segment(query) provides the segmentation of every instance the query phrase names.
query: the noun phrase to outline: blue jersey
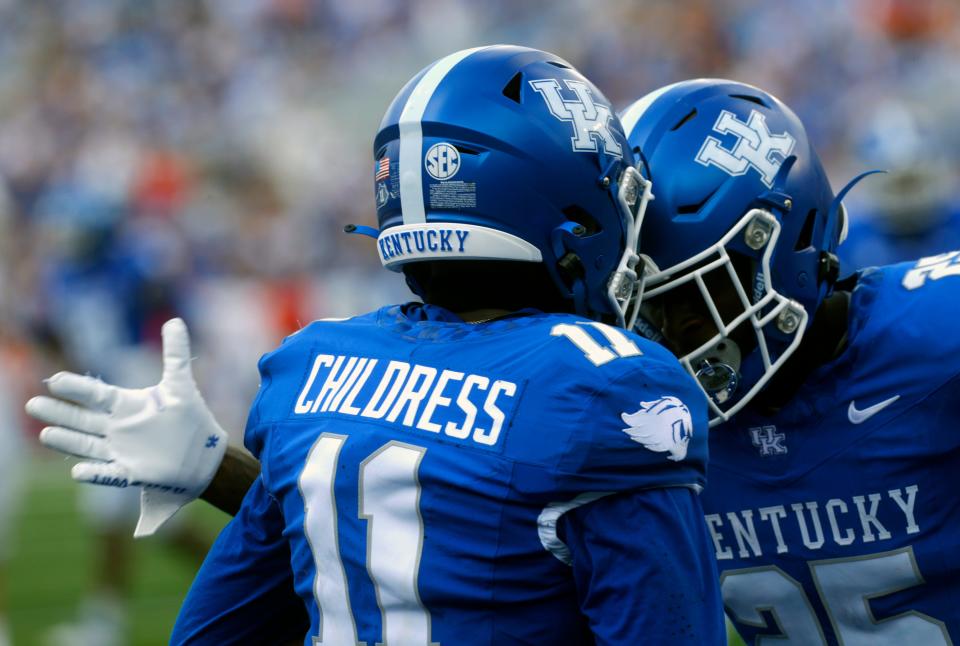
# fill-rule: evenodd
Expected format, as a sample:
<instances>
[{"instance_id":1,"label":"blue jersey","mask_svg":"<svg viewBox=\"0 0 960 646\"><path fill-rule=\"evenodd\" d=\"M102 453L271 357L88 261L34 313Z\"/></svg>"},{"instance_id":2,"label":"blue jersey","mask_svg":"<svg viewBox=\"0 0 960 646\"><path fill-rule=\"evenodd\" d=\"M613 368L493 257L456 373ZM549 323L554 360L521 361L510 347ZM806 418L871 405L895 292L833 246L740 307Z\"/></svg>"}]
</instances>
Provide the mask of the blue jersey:
<instances>
[{"instance_id":1,"label":"blue jersey","mask_svg":"<svg viewBox=\"0 0 960 646\"><path fill-rule=\"evenodd\" d=\"M283 600L284 585L295 591L310 617L305 644L473 644L714 643L723 638L716 570L697 492L703 486L706 455L706 407L698 388L666 350L630 333L574 316L532 312L480 324L466 324L443 309L413 304L336 322L316 321L261 360L262 386L250 412L246 445L262 462L262 473L237 515L217 541L185 604L172 640L176 643L279 641L278 623L263 623ZM277 564L286 561L287 579L278 580Z\"/></svg>"},{"instance_id":2,"label":"blue jersey","mask_svg":"<svg viewBox=\"0 0 960 646\"><path fill-rule=\"evenodd\" d=\"M960 450L960 377L960 252L861 272L851 298L847 348L837 359L813 373L790 403L772 417L746 411L714 430L711 442L710 485L703 500L720 570L725 609L747 643L934 646L960 640Z\"/></svg>"}]
</instances>

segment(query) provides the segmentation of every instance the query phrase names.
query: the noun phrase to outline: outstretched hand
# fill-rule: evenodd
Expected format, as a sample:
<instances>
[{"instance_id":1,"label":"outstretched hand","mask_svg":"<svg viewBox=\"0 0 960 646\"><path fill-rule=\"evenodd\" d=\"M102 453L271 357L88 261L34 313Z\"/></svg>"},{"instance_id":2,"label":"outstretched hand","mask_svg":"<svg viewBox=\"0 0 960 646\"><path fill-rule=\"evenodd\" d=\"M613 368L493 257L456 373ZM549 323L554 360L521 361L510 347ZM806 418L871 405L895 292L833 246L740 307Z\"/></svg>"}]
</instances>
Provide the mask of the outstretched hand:
<instances>
[{"instance_id":1,"label":"outstretched hand","mask_svg":"<svg viewBox=\"0 0 960 646\"><path fill-rule=\"evenodd\" d=\"M163 374L159 383L148 388L130 389L110 385L98 379L69 372L59 372L45 381L52 396L32 397L26 404L26 413L49 425L41 431L40 440L47 447L83 459L72 468L71 474L75 481L117 487L142 486L140 518L134 536L151 535L180 508L200 495L211 481L223 457L228 435L218 424L201 396L192 374L189 336L184 320L177 318L166 322L162 328L163 350Z\"/></svg>"}]
</instances>

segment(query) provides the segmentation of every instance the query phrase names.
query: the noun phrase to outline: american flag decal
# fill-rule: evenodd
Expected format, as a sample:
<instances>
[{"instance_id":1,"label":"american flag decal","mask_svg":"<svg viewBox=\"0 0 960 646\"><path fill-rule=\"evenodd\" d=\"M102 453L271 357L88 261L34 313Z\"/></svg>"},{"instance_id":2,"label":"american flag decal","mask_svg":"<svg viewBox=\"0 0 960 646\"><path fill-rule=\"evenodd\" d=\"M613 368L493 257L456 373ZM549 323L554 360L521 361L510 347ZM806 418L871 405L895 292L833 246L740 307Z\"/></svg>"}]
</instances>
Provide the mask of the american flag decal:
<instances>
[{"instance_id":1,"label":"american flag decal","mask_svg":"<svg viewBox=\"0 0 960 646\"><path fill-rule=\"evenodd\" d=\"M390 161L389 157L384 157L378 161L375 170L375 181L381 181L389 178L390 170Z\"/></svg>"}]
</instances>

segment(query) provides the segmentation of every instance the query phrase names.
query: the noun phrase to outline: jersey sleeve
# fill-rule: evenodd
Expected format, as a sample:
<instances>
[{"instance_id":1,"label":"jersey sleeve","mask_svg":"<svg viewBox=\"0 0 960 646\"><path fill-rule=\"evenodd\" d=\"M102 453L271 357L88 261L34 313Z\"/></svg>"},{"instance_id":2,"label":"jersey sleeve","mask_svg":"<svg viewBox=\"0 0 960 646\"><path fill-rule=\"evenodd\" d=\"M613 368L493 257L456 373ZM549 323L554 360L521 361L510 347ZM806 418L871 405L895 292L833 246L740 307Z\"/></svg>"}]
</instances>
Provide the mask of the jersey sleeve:
<instances>
[{"instance_id":1,"label":"jersey sleeve","mask_svg":"<svg viewBox=\"0 0 960 646\"><path fill-rule=\"evenodd\" d=\"M594 383L592 395L583 404L579 419L568 436L566 449L559 465L560 472L568 475L569 481L563 489L576 494L590 491L619 492L659 486L689 486L696 489L704 487L707 456L707 407L705 397L695 382L665 350L658 348L665 356L642 357L627 370L618 373L611 379Z\"/></svg>"},{"instance_id":2,"label":"jersey sleeve","mask_svg":"<svg viewBox=\"0 0 960 646\"><path fill-rule=\"evenodd\" d=\"M724 643L724 622L718 575L698 496L690 488L676 487L608 495L571 510L558 521L558 535L567 545L581 610L588 619L597 644L649 644L695 645Z\"/></svg>"},{"instance_id":3,"label":"jersey sleeve","mask_svg":"<svg viewBox=\"0 0 960 646\"><path fill-rule=\"evenodd\" d=\"M262 479L258 478L246 496L238 514L222 531L208 554L185 599L170 639L170 644L279 644L302 640L309 629L308 616L302 601L295 593L291 567L289 546L282 535L283 522L278 504L266 491Z\"/></svg>"}]
</instances>

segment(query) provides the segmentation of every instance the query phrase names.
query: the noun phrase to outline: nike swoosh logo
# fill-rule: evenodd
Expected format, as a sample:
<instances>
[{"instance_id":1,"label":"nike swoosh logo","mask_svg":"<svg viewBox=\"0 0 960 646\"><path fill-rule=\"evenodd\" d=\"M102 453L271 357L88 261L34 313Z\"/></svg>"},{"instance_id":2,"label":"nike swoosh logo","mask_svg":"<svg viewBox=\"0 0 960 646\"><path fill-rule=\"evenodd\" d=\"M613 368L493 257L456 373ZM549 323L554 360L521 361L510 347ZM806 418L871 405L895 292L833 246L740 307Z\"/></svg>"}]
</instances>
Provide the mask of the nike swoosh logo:
<instances>
[{"instance_id":1,"label":"nike swoosh logo","mask_svg":"<svg viewBox=\"0 0 960 646\"><path fill-rule=\"evenodd\" d=\"M850 402L848 410L848 418L851 423L856 424L861 424L870 418L898 400L901 395L895 395L893 397L861 410L856 408L854 400Z\"/></svg>"}]
</instances>

